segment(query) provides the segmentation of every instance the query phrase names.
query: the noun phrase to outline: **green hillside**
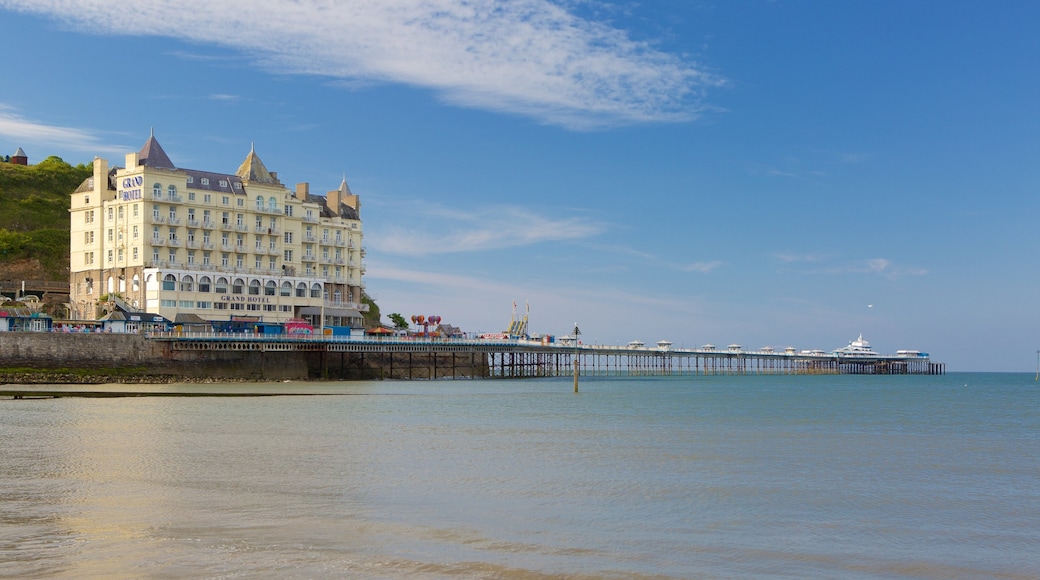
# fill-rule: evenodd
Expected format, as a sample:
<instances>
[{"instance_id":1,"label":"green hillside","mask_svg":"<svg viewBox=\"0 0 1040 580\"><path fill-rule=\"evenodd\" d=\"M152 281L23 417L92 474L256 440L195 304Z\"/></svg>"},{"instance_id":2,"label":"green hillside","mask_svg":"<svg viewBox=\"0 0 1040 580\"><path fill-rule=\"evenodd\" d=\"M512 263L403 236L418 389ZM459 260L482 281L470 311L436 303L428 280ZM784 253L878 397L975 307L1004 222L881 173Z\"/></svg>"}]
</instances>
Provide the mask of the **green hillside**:
<instances>
[{"instance_id":1,"label":"green hillside","mask_svg":"<svg viewBox=\"0 0 1040 580\"><path fill-rule=\"evenodd\" d=\"M0 162L0 270L15 263L38 260L46 280L67 280L69 263L69 207L70 195L92 172L92 168L84 163L74 167L53 155L35 165L23 166Z\"/></svg>"}]
</instances>

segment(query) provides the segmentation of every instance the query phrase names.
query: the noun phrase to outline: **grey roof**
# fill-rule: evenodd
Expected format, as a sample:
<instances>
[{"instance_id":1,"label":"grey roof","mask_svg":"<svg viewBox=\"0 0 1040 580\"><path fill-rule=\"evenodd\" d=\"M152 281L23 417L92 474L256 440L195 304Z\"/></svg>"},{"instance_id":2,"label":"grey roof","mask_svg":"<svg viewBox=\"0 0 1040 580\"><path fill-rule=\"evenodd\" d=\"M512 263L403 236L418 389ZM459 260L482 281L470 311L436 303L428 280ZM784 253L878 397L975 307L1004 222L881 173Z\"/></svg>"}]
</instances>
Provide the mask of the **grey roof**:
<instances>
[{"instance_id":1,"label":"grey roof","mask_svg":"<svg viewBox=\"0 0 1040 580\"><path fill-rule=\"evenodd\" d=\"M174 169L176 168L156 139L152 134L139 152L138 155L140 165L153 168Z\"/></svg>"},{"instance_id":2,"label":"grey roof","mask_svg":"<svg viewBox=\"0 0 1040 580\"><path fill-rule=\"evenodd\" d=\"M27 157L27 156L21 147L18 147L13 157Z\"/></svg>"},{"instance_id":3,"label":"grey roof","mask_svg":"<svg viewBox=\"0 0 1040 580\"><path fill-rule=\"evenodd\" d=\"M187 185L188 189L203 190L228 193L242 194L246 193L242 178L236 175L231 175L187 169L183 171L191 178ZM206 183L202 182L205 178ZM221 182L225 183L222 187Z\"/></svg>"}]
</instances>

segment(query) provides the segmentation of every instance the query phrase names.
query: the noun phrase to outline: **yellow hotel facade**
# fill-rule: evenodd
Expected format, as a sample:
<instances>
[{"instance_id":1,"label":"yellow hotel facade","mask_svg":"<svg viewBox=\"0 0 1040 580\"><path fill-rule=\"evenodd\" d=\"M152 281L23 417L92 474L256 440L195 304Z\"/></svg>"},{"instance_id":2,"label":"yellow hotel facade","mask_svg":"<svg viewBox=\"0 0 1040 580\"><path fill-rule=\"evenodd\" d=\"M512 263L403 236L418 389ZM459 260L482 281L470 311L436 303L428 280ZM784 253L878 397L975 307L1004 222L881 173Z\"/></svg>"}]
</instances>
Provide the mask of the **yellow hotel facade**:
<instances>
[{"instance_id":1,"label":"yellow hotel facade","mask_svg":"<svg viewBox=\"0 0 1040 580\"><path fill-rule=\"evenodd\" d=\"M252 150L234 174L222 174L175 167L152 134L139 152L127 154L124 167L110 167L106 160L95 158L93 173L71 196L70 299L73 319L98 319L106 306L116 304L126 310L160 315L172 321L228 321L235 317L251 317L275 323L303 317L316 327L361 327L361 313L369 308L361 302L365 253L359 197L351 193L344 179L339 188L322 196L310 194L308 183L297 184L294 191L286 188Z\"/></svg>"}]
</instances>

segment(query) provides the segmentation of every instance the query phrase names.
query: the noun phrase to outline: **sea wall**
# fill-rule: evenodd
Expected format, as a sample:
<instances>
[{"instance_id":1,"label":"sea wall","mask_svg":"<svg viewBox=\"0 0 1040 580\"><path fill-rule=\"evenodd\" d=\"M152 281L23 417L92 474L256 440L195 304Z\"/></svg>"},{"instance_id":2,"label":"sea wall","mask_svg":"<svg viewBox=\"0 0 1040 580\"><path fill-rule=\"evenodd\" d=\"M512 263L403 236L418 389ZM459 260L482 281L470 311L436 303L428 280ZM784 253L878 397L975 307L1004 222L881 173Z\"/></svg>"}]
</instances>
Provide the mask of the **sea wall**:
<instances>
[{"instance_id":1,"label":"sea wall","mask_svg":"<svg viewBox=\"0 0 1040 580\"><path fill-rule=\"evenodd\" d=\"M232 349L188 348L173 341L153 340L137 334L0 332L0 383L54 383L250 381L303 380L415 379L459 378L489 376L486 356L477 353L423 352L347 352L323 350L280 350L265 347L263 342L240 341L229 345L249 348Z\"/></svg>"}]
</instances>

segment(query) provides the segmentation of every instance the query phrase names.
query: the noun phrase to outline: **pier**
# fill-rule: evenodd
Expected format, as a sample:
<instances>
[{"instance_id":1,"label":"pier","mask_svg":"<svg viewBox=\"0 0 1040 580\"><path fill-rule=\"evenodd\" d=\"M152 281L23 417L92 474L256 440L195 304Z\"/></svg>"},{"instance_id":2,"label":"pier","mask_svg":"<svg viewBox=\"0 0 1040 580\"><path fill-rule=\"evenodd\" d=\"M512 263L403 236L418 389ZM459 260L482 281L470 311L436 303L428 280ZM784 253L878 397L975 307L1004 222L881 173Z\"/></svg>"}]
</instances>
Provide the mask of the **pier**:
<instances>
[{"instance_id":1,"label":"pier","mask_svg":"<svg viewBox=\"0 0 1040 580\"><path fill-rule=\"evenodd\" d=\"M259 353L260 376L265 376L265 368L291 352L304 354L311 360L312 378L340 379L365 378L431 379L458 378L515 378L572 376L575 358L580 376L665 376L786 374L791 375L830 374L945 375L945 364L933 362L923 353L853 357L818 351L810 353L700 349L680 349L631 346L579 345L519 340L384 338L293 337L281 335L197 334L152 333L149 339L164 343L172 356L185 351L235 351ZM282 355L267 363L265 353Z\"/></svg>"}]
</instances>

